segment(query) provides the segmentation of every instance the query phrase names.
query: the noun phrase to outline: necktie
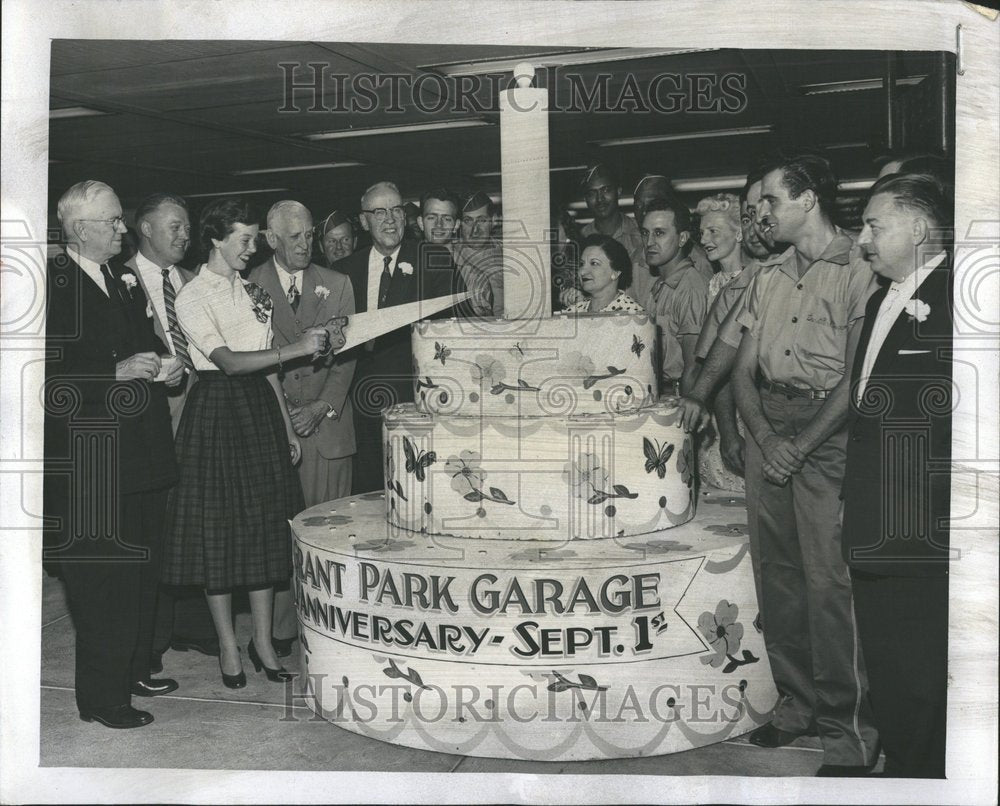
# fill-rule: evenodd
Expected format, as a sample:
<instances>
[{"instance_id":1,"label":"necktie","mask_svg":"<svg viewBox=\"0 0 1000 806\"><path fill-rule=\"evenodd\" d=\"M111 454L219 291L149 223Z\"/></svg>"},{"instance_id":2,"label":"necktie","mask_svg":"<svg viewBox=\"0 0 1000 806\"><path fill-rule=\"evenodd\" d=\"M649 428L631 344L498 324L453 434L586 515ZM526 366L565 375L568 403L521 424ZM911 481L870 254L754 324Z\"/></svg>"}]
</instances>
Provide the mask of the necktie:
<instances>
[{"instance_id":1,"label":"necktie","mask_svg":"<svg viewBox=\"0 0 1000 806\"><path fill-rule=\"evenodd\" d=\"M118 282L111 272L108 264L102 264L100 268L108 295L111 300L117 300L123 303L125 302Z\"/></svg>"},{"instance_id":2,"label":"necktie","mask_svg":"<svg viewBox=\"0 0 1000 806\"><path fill-rule=\"evenodd\" d=\"M296 285L296 276L292 274L291 284L288 290L287 297L288 302L293 311L297 313L297 309L300 301L300 293Z\"/></svg>"},{"instance_id":3,"label":"necktie","mask_svg":"<svg viewBox=\"0 0 1000 806\"><path fill-rule=\"evenodd\" d=\"M188 343L186 337L180 328L175 309L175 301L176 293L169 276L169 267L161 270L163 281L163 293L168 327L175 355L180 358L186 370L190 372L193 366L188 349Z\"/></svg>"},{"instance_id":4,"label":"necktie","mask_svg":"<svg viewBox=\"0 0 1000 806\"><path fill-rule=\"evenodd\" d=\"M391 261L391 256L384 256L384 267L380 278L378 300L378 308L384 308L387 301L391 279L389 268Z\"/></svg>"}]
</instances>

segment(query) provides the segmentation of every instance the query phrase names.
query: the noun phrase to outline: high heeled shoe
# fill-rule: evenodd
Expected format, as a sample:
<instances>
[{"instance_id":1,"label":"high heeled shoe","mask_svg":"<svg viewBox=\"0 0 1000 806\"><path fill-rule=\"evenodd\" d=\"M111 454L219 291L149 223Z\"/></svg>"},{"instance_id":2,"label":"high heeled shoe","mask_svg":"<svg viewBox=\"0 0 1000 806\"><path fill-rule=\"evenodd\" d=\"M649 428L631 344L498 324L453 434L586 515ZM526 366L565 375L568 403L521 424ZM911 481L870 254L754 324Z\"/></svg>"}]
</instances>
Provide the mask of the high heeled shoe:
<instances>
[{"instance_id":1,"label":"high heeled shoe","mask_svg":"<svg viewBox=\"0 0 1000 806\"><path fill-rule=\"evenodd\" d=\"M237 675L230 675L221 670L221 651L219 659L220 665L220 671L223 683L227 688L234 689L240 689L246 687L246 675L242 669ZM238 647L238 653L241 654L241 651Z\"/></svg>"},{"instance_id":2,"label":"high heeled shoe","mask_svg":"<svg viewBox=\"0 0 1000 806\"><path fill-rule=\"evenodd\" d=\"M248 647L248 655L253 665L256 672L263 670L268 680L272 682L284 682L293 679L295 675L289 672L282 667L275 669L265 666L259 655L252 638Z\"/></svg>"}]
</instances>

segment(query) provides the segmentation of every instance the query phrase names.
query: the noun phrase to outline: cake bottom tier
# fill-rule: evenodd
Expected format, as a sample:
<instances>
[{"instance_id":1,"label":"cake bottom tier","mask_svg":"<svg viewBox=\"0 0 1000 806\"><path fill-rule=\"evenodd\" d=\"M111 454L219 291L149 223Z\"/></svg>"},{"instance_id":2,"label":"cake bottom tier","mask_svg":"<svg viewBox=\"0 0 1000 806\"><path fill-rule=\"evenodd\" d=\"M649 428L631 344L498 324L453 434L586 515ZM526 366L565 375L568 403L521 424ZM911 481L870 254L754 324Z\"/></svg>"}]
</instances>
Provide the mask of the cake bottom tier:
<instances>
[{"instance_id":1,"label":"cake bottom tier","mask_svg":"<svg viewBox=\"0 0 1000 806\"><path fill-rule=\"evenodd\" d=\"M683 524L694 515L695 461L691 436L682 430L674 401L666 400L651 407L622 414L531 417L499 416L463 417L421 414L411 404L392 407L383 414L388 522L413 531L473 538L528 540L593 539L649 533Z\"/></svg>"},{"instance_id":2,"label":"cake bottom tier","mask_svg":"<svg viewBox=\"0 0 1000 806\"><path fill-rule=\"evenodd\" d=\"M293 520L296 589L307 700L316 713L346 730L395 744L463 755L540 760L578 760L667 754L710 744L745 733L768 720L777 698L761 635L755 627L757 608L742 497L703 495L696 520L668 531L639 538L531 543L508 540L475 541L415 534L385 525L383 496L376 494L322 504Z\"/></svg>"}]
</instances>

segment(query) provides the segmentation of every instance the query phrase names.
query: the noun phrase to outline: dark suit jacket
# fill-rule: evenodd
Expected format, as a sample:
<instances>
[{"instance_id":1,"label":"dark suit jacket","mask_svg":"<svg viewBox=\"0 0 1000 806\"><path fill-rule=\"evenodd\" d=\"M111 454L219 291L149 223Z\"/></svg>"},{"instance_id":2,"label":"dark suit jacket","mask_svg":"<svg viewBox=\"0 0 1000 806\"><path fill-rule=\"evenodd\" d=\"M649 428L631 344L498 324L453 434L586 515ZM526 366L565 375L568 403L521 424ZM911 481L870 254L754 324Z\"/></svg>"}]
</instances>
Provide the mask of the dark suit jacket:
<instances>
[{"instance_id":1,"label":"dark suit jacket","mask_svg":"<svg viewBox=\"0 0 1000 806\"><path fill-rule=\"evenodd\" d=\"M172 427L175 435L179 424L187 394L197 380L197 371L191 370L187 375L184 383L166 390L171 415ZM135 254L119 265L116 260L112 260L111 265L117 274L131 272L136 276L148 299L149 294L142 276L137 269ZM149 307L152 312L152 322L155 335L165 345L169 343L166 334L169 324L161 319L151 304ZM181 278L181 287L195 277L196 273L177 265L177 271ZM179 287L174 291L180 291Z\"/></svg>"},{"instance_id":2,"label":"dark suit jacket","mask_svg":"<svg viewBox=\"0 0 1000 806\"><path fill-rule=\"evenodd\" d=\"M357 359L354 388L355 402L366 416L376 416L380 408L391 403L412 402L414 398L411 329L408 325L379 337L370 345L361 345L356 349ZM386 307L463 292L465 288L448 251L444 247L403 239L389 291ZM357 313L366 311L368 303L368 264L371 248L359 250L334 264L333 268L347 275L353 286ZM399 266L406 262L415 268L412 274L404 274ZM446 311L439 316L455 315Z\"/></svg>"},{"instance_id":3,"label":"dark suit jacket","mask_svg":"<svg viewBox=\"0 0 1000 806\"><path fill-rule=\"evenodd\" d=\"M120 495L164 488L176 482L177 476L169 409L164 384L138 380L116 381L116 363L142 351L166 352L146 314L147 299L140 285L129 289L118 279L118 290L111 299L65 254L49 262L47 280L45 419L45 479L44 492L46 547L60 546L76 537L110 536L111 505ZM104 541L74 541L73 550L105 550Z\"/></svg>"},{"instance_id":4,"label":"dark suit jacket","mask_svg":"<svg viewBox=\"0 0 1000 806\"><path fill-rule=\"evenodd\" d=\"M847 461L843 486L844 515L842 543L845 559L852 568L870 573L897 576L941 575L947 573L949 537L946 521L950 507L951 420L952 405L952 277L949 258L923 281L913 298L929 306L927 317L922 323L903 310L891 328L875 362L861 403L856 402L857 387L876 315L888 288L883 284L870 298L852 372L851 406L848 417Z\"/></svg>"},{"instance_id":5,"label":"dark suit jacket","mask_svg":"<svg viewBox=\"0 0 1000 806\"><path fill-rule=\"evenodd\" d=\"M311 400L323 400L331 404L339 415L333 418L324 418L316 432L306 438L325 459L334 459L352 455L356 452L352 405L348 395L355 368L354 355L348 354L343 356L333 355L315 361L305 358L284 365L281 377L282 386L289 403L295 407ZM297 312L293 312L284 293L272 258L251 271L248 279L264 288L273 300L272 324L275 345L284 346L297 342L309 328L321 325L334 317L354 314L355 300L350 279L341 273L311 263L301 274L300 299ZM324 286L329 293L323 299L315 293L318 286Z\"/></svg>"}]
</instances>

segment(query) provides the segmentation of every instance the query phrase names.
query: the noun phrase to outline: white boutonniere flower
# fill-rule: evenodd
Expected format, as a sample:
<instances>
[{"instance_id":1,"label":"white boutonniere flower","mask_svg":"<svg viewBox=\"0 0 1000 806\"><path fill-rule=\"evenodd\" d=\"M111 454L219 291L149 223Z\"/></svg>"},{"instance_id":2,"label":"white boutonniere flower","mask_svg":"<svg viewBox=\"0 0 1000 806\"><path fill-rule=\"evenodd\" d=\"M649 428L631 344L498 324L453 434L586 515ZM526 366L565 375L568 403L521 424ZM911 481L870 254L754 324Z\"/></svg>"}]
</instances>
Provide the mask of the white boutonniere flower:
<instances>
[{"instance_id":1,"label":"white boutonniere flower","mask_svg":"<svg viewBox=\"0 0 1000 806\"><path fill-rule=\"evenodd\" d=\"M318 298L324 300L330 295L330 290L322 285L317 285L315 288L315 293Z\"/></svg>"},{"instance_id":2,"label":"white boutonniere flower","mask_svg":"<svg viewBox=\"0 0 1000 806\"><path fill-rule=\"evenodd\" d=\"M138 283L136 276L131 273L126 273L121 275L121 279L125 285L130 297L132 296L132 292Z\"/></svg>"},{"instance_id":3,"label":"white boutonniere flower","mask_svg":"<svg viewBox=\"0 0 1000 806\"><path fill-rule=\"evenodd\" d=\"M930 306L924 301L917 299L910 299L904 306L904 310L909 316L911 320L916 319L918 323L924 322L927 318L931 310Z\"/></svg>"},{"instance_id":4,"label":"white boutonniere flower","mask_svg":"<svg viewBox=\"0 0 1000 806\"><path fill-rule=\"evenodd\" d=\"M398 266L403 275L412 275L414 272L414 267L408 262L400 262Z\"/></svg>"}]
</instances>

